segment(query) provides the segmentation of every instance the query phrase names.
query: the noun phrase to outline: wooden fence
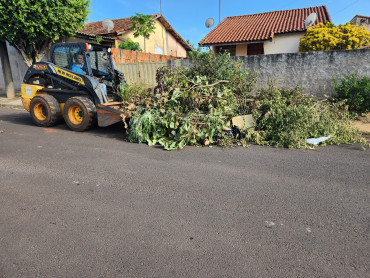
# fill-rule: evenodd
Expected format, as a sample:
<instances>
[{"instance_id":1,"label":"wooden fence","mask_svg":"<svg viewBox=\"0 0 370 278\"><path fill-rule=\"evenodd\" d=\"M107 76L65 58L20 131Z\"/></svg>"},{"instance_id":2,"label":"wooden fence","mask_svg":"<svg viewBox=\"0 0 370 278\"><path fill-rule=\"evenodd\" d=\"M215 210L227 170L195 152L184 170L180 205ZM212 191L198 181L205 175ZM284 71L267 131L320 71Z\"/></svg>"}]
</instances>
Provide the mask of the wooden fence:
<instances>
[{"instance_id":1,"label":"wooden fence","mask_svg":"<svg viewBox=\"0 0 370 278\"><path fill-rule=\"evenodd\" d=\"M140 52L133 51L116 48L112 48L112 55L115 68L124 73L126 81L129 83L134 83L132 82L141 83L153 87L157 85L156 82L156 73L158 68L168 66L181 66L181 57L176 57L168 55L163 55Z\"/></svg>"},{"instance_id":2,"label":"wooden fence","mask_svg":"<svg viewBox=\"0 0 370 278\"><path fill-rule=\"evenodd\" d=\"M167 62L152 62L150 63L127 63L129 64L121 63L115 63L114 66L118 70L124 73L125 79L128 83L142 83L151 87L156 86L156 75L157 69L161 67L167 66L170 64Z\"/></svg>"}]
</instances>

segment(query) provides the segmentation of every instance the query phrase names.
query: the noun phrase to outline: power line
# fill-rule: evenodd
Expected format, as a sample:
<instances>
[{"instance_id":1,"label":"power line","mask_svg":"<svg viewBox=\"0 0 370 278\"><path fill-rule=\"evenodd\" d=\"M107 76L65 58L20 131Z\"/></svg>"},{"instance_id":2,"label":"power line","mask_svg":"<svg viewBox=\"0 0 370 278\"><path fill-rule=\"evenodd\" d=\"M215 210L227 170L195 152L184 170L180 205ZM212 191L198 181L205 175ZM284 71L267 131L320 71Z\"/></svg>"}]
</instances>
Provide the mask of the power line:
<instances>
[{"instance_id":1,"label":"power line","mask_svg":"<svg viewBox=\"0 0 370 278\"><path fill-rule=\"evenodd\" d=\"M349 7L355 4L361 0L356 0L354 1L348 5L346 6L342 9L334 13L333 15L335 15L345 10Z\"/></svg>"}]
</instances>

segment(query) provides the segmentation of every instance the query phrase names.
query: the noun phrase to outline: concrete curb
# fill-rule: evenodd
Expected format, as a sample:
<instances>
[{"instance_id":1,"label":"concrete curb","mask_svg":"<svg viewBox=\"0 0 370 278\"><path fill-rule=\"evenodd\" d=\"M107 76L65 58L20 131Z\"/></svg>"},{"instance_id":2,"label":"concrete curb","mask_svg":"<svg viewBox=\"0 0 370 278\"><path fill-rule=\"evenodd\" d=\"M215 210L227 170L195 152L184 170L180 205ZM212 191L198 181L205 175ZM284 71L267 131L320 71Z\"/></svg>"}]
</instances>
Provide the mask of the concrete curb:
<instances>
[{"instance_id":1,"label":"concrete curb","mask_svg":"<svg viewBox=\"0 0 370 278\"><path fill-rule=\"evenodd\" d=\"M10 98L6 98L0 97L0 107L3 108L15 108L24 109L22 102L21 97Z\"/></svg>"}]
</instances>

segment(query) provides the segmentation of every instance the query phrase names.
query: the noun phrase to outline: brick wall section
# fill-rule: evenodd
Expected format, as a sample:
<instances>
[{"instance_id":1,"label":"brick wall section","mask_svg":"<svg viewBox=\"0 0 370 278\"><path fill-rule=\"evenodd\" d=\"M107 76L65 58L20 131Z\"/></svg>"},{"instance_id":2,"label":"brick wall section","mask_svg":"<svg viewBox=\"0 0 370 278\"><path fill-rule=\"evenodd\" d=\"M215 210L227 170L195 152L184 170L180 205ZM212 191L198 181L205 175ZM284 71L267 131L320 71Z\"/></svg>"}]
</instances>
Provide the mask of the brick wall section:
<instances>
[{"instance_id":1,"label":"brick wall section","mask_svg":"<svg viewBox=\"0 0 370 278\"><path fill-rule=\"evenodd\" d=\"M136 63L138 59L138 52L134 51L130 51L117 48L112 48L113 57L113 61L116 63ZM141 59L141 56L140 57Z\"/></svg>"},{"instance_id":2,"label":"brick wall section","mask_svg":"<svg viewBox=\"0 0 370 278\"><path fill-rule=\"evenodd\" d=\"M113 57L113 61L116 63L138 63L159 62L164 62L169 60L178 59L183 59L180 57L176 57L168 55L163 55L155 54L125 50L117 48L112 48Z\"/></svg>"},{"instance_id":3,"label":"brick wall section","mask_svg":"<svg viewBox=\"0 0 370 278\"><path fill-rule=\"evenodd\" d=\"M163 61L161 60L162 56L163 55L156 54L151 54L151 61L154 62L158 62Z\"/></svg>"}]
</instances>

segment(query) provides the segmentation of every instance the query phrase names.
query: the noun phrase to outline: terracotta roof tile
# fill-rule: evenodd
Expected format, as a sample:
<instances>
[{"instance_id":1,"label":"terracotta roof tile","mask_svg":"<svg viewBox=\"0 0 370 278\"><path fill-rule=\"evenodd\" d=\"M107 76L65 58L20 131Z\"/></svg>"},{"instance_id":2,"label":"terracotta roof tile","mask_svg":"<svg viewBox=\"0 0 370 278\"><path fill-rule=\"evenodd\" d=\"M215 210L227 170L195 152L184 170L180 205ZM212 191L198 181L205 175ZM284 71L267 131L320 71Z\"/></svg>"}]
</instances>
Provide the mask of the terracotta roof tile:
<instances>
[{"instance_id":1,"label":"terracotta roof tile","mask_svg":"<svg viewBox=\"0 0 370 278\"><path fill-rule=\"evenodd\" d=\"M324 23L327 21L332 22L326 6L320 6L316 7L288 10L275 11L256 14L226 17L218 26L204 37L199 44L207 45L244 42L259 41L267 40L273 38L275 34L281 34L293 32L304 31L307 29L304 24L304 21L308 15L314 12L317 13L317 19L315 23Z\"/></svg>"},{"instance_id":2,"label":"terracotta roof tile","mask_svg":"<svg viewBox=\"0 0 370 278\"><path fill-rule=\"evenodd\" d=\"M86 23L83 29L79 30L79 32L92 35L104 35L113 34L117 35L119 33L126 31L130 29L132 25L132 20L129 18L122 18L120 19L114 19L112 20L114 24L114 28L108 32L102 25L103 21L99 21Z\"/></svg>"},{"instance_id":3,"label":"terracotta roof tile","mask_svg":"<svg viewBox=\"0 0 370 278\"><path fill-rule=\"evenodd\" d=\"M114 24L114 28L108 32L102 25L102 21L90 22L85 24L84 28L76 32L84 34L93 35L100 35L115 36L119 35L124 32L128 31L131 27L133 22L132 22L131 18L122 18L118 19L114 19L112 20ZM151 19L155 20L158 19L173 36L183 45L186 50L193 50L191 46L177 33L164 17L160 14L153 14Z\"/></svg>"},{"instance_id":4,"label":"terracotta roof tile","mask_svg":"<svg viewBox=\"0 0 370 278\"><path fill-rule=\"evenodd\" d=\"M356 15L356 17L369 18L370 18L370 16L358 15Z\"/></svg>"}]
</instances>

